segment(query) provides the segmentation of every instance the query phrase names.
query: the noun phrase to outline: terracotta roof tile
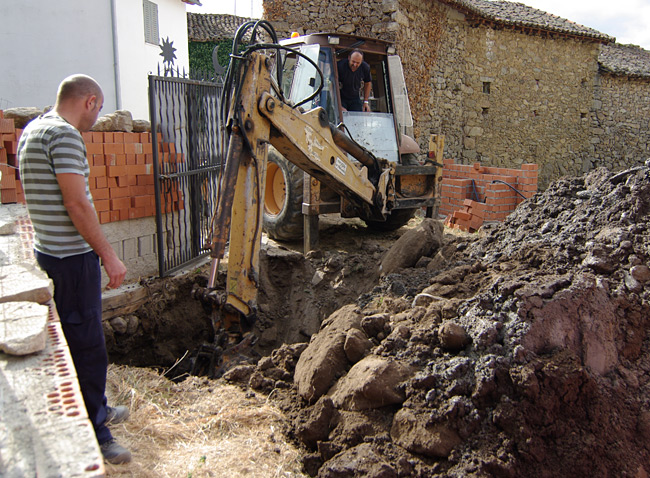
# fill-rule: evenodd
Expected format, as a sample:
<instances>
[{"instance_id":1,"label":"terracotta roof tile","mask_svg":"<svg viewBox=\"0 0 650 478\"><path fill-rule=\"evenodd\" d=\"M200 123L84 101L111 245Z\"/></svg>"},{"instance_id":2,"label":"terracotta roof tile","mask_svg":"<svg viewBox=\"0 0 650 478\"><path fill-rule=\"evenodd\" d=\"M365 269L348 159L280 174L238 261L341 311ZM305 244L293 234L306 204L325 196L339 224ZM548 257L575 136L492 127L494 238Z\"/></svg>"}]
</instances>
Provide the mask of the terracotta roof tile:
<instances>
[{"instance_id":1,"label":"terracotta roof tile","mask_svg":"<svg viewBox=\"0 0 650 478\"><path fill-rule=\"evenodd\" d=\"M188 33L188 37L189 41L202 42L217 42L226 39L233 38L240 25L246 22L254 19L232 15L218 14L205 14L187 13Z\"/></svg>"},{"instance_id":2,"label":"terracotta roof tile","mask_svg":"<svg viewBox=\"0 0 650 478\"><path fill-rule=\"evenodd\" d=\"M614 38L598 31L552 14L518 3L500 0L491 1L487 0L440 0L441 2L466 12L500 24L530 28L546 31L591 38L606 42L614 41Z\"/></svg>"},{"instance_id":3,"label":"terracotta roof tile","mask_svg":"<svg viewBox=\"0 0 650 478\"><path fill-rule=\"evenodd\" d=\"M644 49L635 45L626 45L613 43L601 46L599 58L599 64L601 71L619 75L638 77L650 78L650 51Z\"/></svg>"}]
</instances>

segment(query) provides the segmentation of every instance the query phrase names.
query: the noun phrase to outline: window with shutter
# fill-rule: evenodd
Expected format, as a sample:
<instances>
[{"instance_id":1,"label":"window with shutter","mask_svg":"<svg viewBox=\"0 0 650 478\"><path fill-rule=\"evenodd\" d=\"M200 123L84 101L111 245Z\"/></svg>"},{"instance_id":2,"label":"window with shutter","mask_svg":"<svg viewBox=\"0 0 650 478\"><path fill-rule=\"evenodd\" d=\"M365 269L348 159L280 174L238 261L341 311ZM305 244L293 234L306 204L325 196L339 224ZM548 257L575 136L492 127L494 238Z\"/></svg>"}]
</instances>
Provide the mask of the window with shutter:
<instances>
[{"instance_id":1,"label":"window with shutter","mask_svg":"<svg viewBox=\"0 0 650 478\"><path fill-rule=\"evenodd\" d=\"M159 45L158 15L158 8L156 4L148 0L143 0L144 22L144 26L145 42L150 44Z\"/></svg>"}]
</instances>

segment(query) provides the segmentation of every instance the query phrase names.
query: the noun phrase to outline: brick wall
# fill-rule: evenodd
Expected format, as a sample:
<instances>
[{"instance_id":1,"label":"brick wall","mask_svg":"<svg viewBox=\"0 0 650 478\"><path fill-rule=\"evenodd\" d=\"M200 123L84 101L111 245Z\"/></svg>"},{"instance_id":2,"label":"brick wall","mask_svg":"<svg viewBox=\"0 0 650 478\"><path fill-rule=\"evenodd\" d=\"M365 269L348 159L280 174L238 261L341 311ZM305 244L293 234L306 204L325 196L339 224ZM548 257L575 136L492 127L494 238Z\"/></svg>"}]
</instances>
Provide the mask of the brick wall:
<instances>
[{"instance_id":1,"label":"brick wall","mask_svg":"<svg viewBox=\"0 0 650 478\"><path fill-rule=\"evenodd\" d=\"M153 149L151 133L95 132L82 133L86 147L90 169L89 186L103 231L118 256L127 266L127 281L158 274L158 267L154 198ZM0 169L2 176L0 183L0 199L3 204L25 202L17 167L17 146L22 130L14 128L14 119L3 118L0 109ZM163 208L167 212L184 209L183 194L177 187L168 187L162 199ZM174 144L159 141L159 159L160 163L184 161L182 153L176 153ZM109 281L102 271L102 287Z\"/></svg>"},{"instance_id":2,"label":"brick wall","mask_svg":"<svg viewBox=\"0 0 650 478\"><path fill-rule=\"evenodd\" d=\"M86 132L82 134L87 150L87 157L90 168L89 185L99 220L101 224L155 216L155 199L153 165L153 146L151 133L102 132ZM0 110L0 171L2 171L2 181L0 185L0 195L3 204L25 202L17 168L17 146L22 130L14 128L14 119L4 119ZM158 141L160 161L183 161L183 154L175 152L175 145ZM167 211L184 209L182 193L177 189L170 193L165 202Z\"/></svg>"},{"instance_id":3,"label":"brick wall","mask_svg":"<svg viewBox=\"0 0 650 478\"><path fill-rule=\"evenodd\" d=\"M538 164L523 164L520 169L492 167L485 167L478 163L471 165L455 164L454 159L445 159L441 189L441 205L439 210L440 214L447 216L446 225L469 231L476 231L484 221L502 221L526 198L530 198L537 192L538 170Z\"/></svg>"}]
</instances>

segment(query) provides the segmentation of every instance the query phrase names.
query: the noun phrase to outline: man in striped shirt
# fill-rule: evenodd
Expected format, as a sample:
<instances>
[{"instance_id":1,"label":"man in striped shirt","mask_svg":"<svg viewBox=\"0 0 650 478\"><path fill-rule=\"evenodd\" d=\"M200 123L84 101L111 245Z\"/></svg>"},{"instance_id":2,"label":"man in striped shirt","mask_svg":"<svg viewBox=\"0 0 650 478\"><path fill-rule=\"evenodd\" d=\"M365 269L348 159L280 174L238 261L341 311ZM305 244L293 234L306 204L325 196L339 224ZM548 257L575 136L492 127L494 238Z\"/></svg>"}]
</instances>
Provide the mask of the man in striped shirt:
<instances>
[{"instance_id":1,"label":"man in striped shirt","mask_svg":"<svg viewBox=\"0 0 650 478\"><path fill-rule=\"evenodd\" d=\"M115 442L106 424L125 420L129 416L126 407L111 408L106 405L105 389L108 360L101 320L101 281L100 258L109 279L108 288L116 288L124 281L126 268L107 240L99 224L88 185L89 167L86 157L86 149L80 131L89 131L96 121L103 104L103 93L98 83L87 75L74 75L67 78L60 84L54 109L31 122L21 136L18 148L20 174L29 214L35 233L35 253L37 261L54 283L54 300L75 366L83 397L101 449L105 459L111 463L125 463L131 460L130 452Z\"/></svg>"}]
</instances>

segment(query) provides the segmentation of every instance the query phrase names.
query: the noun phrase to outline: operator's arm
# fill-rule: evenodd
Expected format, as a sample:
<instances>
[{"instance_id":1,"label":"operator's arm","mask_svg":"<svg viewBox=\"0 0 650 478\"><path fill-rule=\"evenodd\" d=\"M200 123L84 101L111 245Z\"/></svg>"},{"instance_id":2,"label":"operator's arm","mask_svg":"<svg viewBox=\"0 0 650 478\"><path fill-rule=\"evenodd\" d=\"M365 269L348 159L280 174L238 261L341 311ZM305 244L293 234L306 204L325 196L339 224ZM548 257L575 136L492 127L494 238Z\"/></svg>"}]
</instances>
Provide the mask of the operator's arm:
<instances>
[{"instance_id":1,"label":"operator's arm","mask_svg":"<svg viewBox=\"0 0 650 478\"><path fill-rule=\"evenodd\" d=\"M122 283L126 274L126 267L118 257L106 238L101 228L94 208L86 196L85 180L82 175L71 173L61 173L56 176L62 192L64 205L74 225L80 234L100 257L109 279L108 288L116 288Z\"/></svg>"},{"instance_id":2,"label":"operator's arm","mask_svg":"<svg viewBox=\"0 0 650 478\"><path fill-rule=\"evenodd\" d=\"M363 97L364 95L363 110L365 112L370 112L369 101L370 92L371 88L371 83L372 82L368 81L364 83L364 88Z\"/></svg>"}]
</instances>

